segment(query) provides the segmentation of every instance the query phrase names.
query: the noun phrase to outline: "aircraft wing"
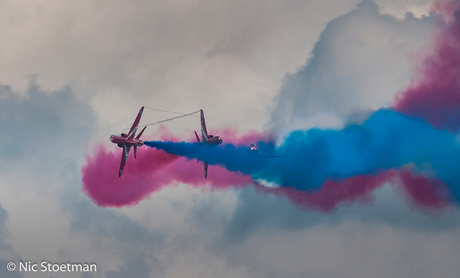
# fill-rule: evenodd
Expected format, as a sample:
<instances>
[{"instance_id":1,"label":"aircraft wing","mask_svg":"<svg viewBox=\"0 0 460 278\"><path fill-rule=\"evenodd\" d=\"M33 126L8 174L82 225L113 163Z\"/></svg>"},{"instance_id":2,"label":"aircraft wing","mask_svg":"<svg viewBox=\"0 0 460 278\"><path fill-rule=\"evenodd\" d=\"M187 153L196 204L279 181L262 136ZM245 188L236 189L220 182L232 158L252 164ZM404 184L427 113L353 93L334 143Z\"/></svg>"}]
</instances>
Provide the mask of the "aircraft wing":
<instances>
[{"instance_id":1,"label":"aircraft wing","mask_svg":"<svg viewBox=\"0 0 460 278\"><path fill-rule=\"evenodd\" d=\"M126 145L127 144L123 145L122 157L121 160L119 172L119 177L121 177L122 173L128 157L130 149L130 146L126 146Z\"/></svg>"},{"instance_id":2,"label":"aircraft wing","mask_svg":"<svg viewBox=\"0 0 460 278\"><path fill-rule=\"evenodd\" d=\"M201 131L202 137L202 141L208 140L208 135L205 121L204 114L203 110L201 109L200 108L201 125Z\"/></svg>"},{"instance_id":3,"label":"aircraft wing","mask_svg":"<svg viewBox=\"0 0 460 278\"><path fill-rule=\"evenodd\" d=\"M144 106L142 106L131 128L128 134L127 138L128 140L133 139L136 133L144 108Z\"/></svg>"}]
</instances>

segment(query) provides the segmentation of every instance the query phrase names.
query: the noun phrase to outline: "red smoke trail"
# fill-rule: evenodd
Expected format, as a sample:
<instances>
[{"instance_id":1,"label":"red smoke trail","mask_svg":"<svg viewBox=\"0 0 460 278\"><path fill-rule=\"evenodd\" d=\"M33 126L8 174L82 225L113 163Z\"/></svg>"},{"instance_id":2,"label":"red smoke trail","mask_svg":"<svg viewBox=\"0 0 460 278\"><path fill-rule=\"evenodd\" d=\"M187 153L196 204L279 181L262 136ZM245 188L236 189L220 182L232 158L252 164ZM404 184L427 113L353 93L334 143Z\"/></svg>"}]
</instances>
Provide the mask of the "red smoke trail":
<instances>
[{"instance_id":1,"label":"red smoke trail","mask_svg":"<svg viewBox=\"0 0 460 278\"><path fill-rule=\"evenodd\" d=\"M449 207L449 193L445 184L440 180L435 178L431 178L425 175L421 175L417 176L413 175L410 169L403 169L399 174L399 178L404 191L413 205L420 209L441 209Z\"/></svg>"},{"instance_id":2,"label":"red smoke trail","mask_svg":"<svg viewBox=\"0 0 460 278\"><path fill-rule=\"evenodd\" d=\"M366 203L373 200L373 196L371 194L385 183L396 179L398 174L397 170L392 170L374 175L364 175L356 176L341 180L335 180L329 179L324 182L321 190L312 192L300 191L294 188L283 187L275 188L258 187L261 191L273 193L279 195L285 196L294 203L302 207L314 209L325 212L329 212L334 210L340 205L350 205L355 202Z\"/></svg>"},{"instance_id":3,"label":"red smoke trail","mask_svg":"<svg viewBox=\"0 0 460 278\"><path fill-rule=\"evenodd\" d=\"M460 126L460 23L459 3L455 1L439 1L434 4L434 11L439 12L447 22L442 22L442 27L439 32L435 34L431 53L424 59L421 67L417 69L408 87L396 96L393 106L397 111L405 114L423 119L435 127L456 132Z\"/></svg>"},{"instance_id":4,"label":"red smoke trail","mask_svg":"<svg viewBox=\"0 0 460 278\"><path fill-rule=\"evenodd\" d=\"M129 157L122 177L118 178L118 171L121 158L121 149L113 145L108 148L101 142L93 148L93 156L87 155L85 164L82 168L82 174L83 192L99 206L108 207L117 207L133 205L148 197L152 192L159 191L164 187L183 183L203 188L208 186L212 189L223 190L232 187L240 187L255 183L251 177L229 171L217 166L209 166L207 180L204 179L204 173L202 161L198 163L145 146L138 149L137 159L134 159L132 152ZM243 135L239 136L235 129L221 129L214 133L229 136L225 140L234 144L241 144L248 145L253 142L264 140L270 140L271 135L253 131ZM181 141L164 128L159 128L160 139L164 141Z\"/></svg>"},{"instance_id":5,"label":"red smoke trail","mask_svg":"<svg viewBox=\"0 0 460 278\"><path fill-rule=\"evenodd\" d=\"M116 207L136 204L151 193L162 188L164 183L164 179L161 175L162 170L179 157L172 155L154 149L140 148L138 154L136 161L131 155L128 159L123 176L119 178L117 173L121 158L121 150L115 147L110 151L102 144L97 144L94 149L94 157L86 156L87 163L82 168L82 174L83 192L95 202L99 206L114 206Z\"/></svg>"},{"instance_id":6,"label":"red smoke trail","mask_svg":"<svg viewBox=\"0 0 460 278\"><path fill-rule=\"evenodd\" d=\"M99 206L108 207L117 207L134 205L146 198L153 192L161 190L164 186L173 186L179 183L191 184L196 187L218 189L227 189L231 187L239 187L253 184L252 178L238 173L230 172L218 166L210 166L208 170L208 180L204 179L202 162L197 163L162 151L146 147L140 148L136 161L130 155L122 177L118 177L118 171L120 156L119 149L108 151L102 143L94 148L98 150L93 157L87 157L87 164L82 167L83 192Z\"/></svg>"},{"instance_id":7,"label":"red smoke trail","mask_svg":"<svg viewBox=\"0 0 460 278\"><path fill-rule=\"evenodd\" d=\"M399 171L394 169L373 175L364 175L356 176L341 180L335 180L329 179L324 182L321 190L313 192L308 192L286 187L270 188L259 186L256 188L261 191L287 197L292 202L302 207L309 209L315 209L324 212L330 212L334 210L339 206L350 205L356 202L364 203L368 203L374 200L372 193L377 189L387 183L391 183L400 185L411 204L421 210L440 209L446 208L450 205L449 201L449 193L446 186L442 181L435 179L431 179L424 175L414 176L410 168L406 167Z\"/></svg>"}]
</instances>

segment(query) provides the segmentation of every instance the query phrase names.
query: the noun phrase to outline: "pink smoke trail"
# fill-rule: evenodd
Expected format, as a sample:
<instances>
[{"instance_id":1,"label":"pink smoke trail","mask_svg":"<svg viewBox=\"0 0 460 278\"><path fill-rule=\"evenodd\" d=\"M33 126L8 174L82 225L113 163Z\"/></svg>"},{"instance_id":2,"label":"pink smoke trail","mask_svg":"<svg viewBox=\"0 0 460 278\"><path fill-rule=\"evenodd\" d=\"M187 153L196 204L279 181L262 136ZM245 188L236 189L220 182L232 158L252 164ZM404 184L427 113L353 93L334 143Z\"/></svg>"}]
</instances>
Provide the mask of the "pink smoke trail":
<instances>
[{"instance_id":1,"label":"pink smoke trail","mask_svg":"<svg viewBox=\"0 0 460 278\"><path fill-rule=\"evenodd\" d=\"M179 158L177 156L171 155L161 151L143 148L139 149L137 160L129 156L123 176L119 178L116 172L119 166L121 154L119 149L109 151L103 144L97 144L94 149L95 151L94 156L86 158L87 162L82 168L82 180L83 186L82 191L89 197L99 206L113 206L118 207L128 205L134 205L154 191L161 190L164 183L164 178L161 174L162 170L171 163Z\"/></svg>"},{"instance_id":2,"label":"pink smoke trail","mask_svg":"<svg viewBox=\"0 0 460 278\"><path fill-rule=\"evenodd\" d=\"M417 176L413 174L411 170L406 168L402 170L399 174L400 183L410 202L416 207L422 210L431 209L442 209L446 208L450 205L449 201L450 197L445 184L441 180L427 176L422 174Z\"/></svg>"},{"instance_id":3,"label":"pink smoke trail","mask_svg":"<svg viewBox=\"0 0 460 278\"><path fill-rule=\"evenodd\" d=\"M373 175L364 175L356 176L341 180L335 180L329 179L325 181L321 189L322 190L311 192L301 191L294 188L282 187L274 188L258 187L259 190L286 197L294 203L302 207L310 209L314 209L325 212L329 212L335 210L340 205L350 205L355 202L367 203L373 200L372 193L384 184L396 179L398 175L397 170L391 170L389 171Z\"/></svg>"},{"instance_id":4,"label":"pink smoke trail","mask_svg":"<svg viewBox=\"0 0 460 278\"><path fill-rule=\"evenodd\" d=\"M143 148L139 151L137 159L129 157L123 176L119 179L117 172L120 156L118 151L109 151L101 144L96 146L98 150L93 157L87 157L87 164L83 166L82 171L83 192L99 206L106 207L118 207L135 205L152 193L160 190L167 186L174 186L179 183L190 184L196 187L204 188L208 187L215 190L223 190L232 187L242 187L253 183L252 178L238 173L230 172L218 166L210 166L208 170L209 174L206 181L203 176L203 165L186 159L157 150L148 148Z\"/></svg>"},{"instance_id":5,"label":"pink smoke trail","mask_svg":"<svg viewBox=\"0 0 460 278\"><path fill-rule=\"evenodd\" d=\"M423 175L414 175L409 167L405 167L400 170L391 169L391 170L373 175L360 175L341 180L335 180L329 179L325 181L321 190L312 192L301 191L294 188L283 187L273 188L268 188L260 185L255 187L260 191L287 197L290 201L299 206L308 209L312 209L324 212L332 212L340 206L350 205L356 202L363 203L368 203L374 200L373 192L385 184L390 183L398 185L409 200L412 205L421 210L433 210L444 209L450 206L449 199L449 194L445 185L442 181Z\"/></svg>"},{"instance_id":6,"label":"pink smoke trail","mask_svg":"<svg viewBox=\"0 0 460 278\"><path fill-rule=\"evenodd\" d=\"M216 190L223 190L233 187L240 187L255 183L250 176L244 176L239 173L230 172L218 166L209 166L208 180L204 179L202 162L196 163L177 156L144 146L139 149L137 159L134 159L132 153L129 157L122 177L118 177L118 170L121 158L121 150L115 146L110 146L110 150L101 142L93 148L93 155L86 155L86 163L82 168L82 180L83 186L82 191L99 206L108 207L118 207L135 205L152 193L160 190L166 186L172 186L182 183L193 185L194 187L209 188ZM220 134L228 136L226 140L235 144L247 145L262 140L269 140L272 136L268 134L252 131L240 136L234 129L215 130L215 134ZM163 127L159 130L161 141L181 141Z\"/></svg>"},{"instance_id":7,"label":"pink smoke trail","mask_svg":"<svg viewBox=\"0 0 460 278\"><path fill-rule=\"evenodd\" d=\"M394 101L393 107L399 112L412 116L420 118L426 121L437 128L446 129L455 132L460 126L460 35L459 12L460 4L456 1L437 1L433 7L434 11L440 13L447 22L443 22L440 30L435 35L431 53L423 59L422 67L418 68L408 87L397 95Z\"/></svg>"}]
</instances>

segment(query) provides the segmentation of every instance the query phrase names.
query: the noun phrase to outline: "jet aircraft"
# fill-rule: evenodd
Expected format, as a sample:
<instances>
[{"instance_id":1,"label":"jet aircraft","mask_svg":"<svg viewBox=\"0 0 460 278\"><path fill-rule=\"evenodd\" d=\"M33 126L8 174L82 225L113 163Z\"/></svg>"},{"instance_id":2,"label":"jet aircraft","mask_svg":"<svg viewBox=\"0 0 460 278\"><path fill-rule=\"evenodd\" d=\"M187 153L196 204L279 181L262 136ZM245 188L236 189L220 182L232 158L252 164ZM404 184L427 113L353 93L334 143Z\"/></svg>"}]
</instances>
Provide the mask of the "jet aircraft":
<instances>
[{"instance_id":1,"label":"jet aircraft","mask_svg":"<svg viewBox=\"0 0 460 278\"><path fill-rule=\"evenodd\" d=\"M196 137L197 141L197 144L199 144L202 146L209 147L213 147L218 145L222 143L223 141L221 137L220 136L208 135L205 120L204 113L202 109L200 109L201 127L201 141L196 131L195 132ZM207 177L207 172L208 164L207 160L205 160L203 166L204 164L204 170L205 180Z\"/></svg>"},{"instance_id":2,"label":"jet aircraft","mask_svg":"<svg viewBox=\"0 0 460 278\"><path fill-rule=\"evenodd\" d=\"M255 143L251 143L248 150L247 151L247 155L252 156L266 157L271 158L280 158L284 156L269 154L265 154L267 153L261 154L259 149L257 148Z\"/></svg>"},{"instance_id":3,"label":"jet aircraft","mask_svg":"<svg viewBox=\"0 0 460 278\"><path fill-rule=\"evenodd\" d=\"M144 131L146 126L140 132L137 137L135 137L144 108L144 106L142 106L128 134L122 132L121 135L110 135L110 141L118 145L118 147L123 148L121 162L119 170L119 177L121 177L131 147L134 147L134 157L136 160L137 148L138 146L142 146L144 143L140 138Z\"/></svg>"},{"instance_id":4,"label":"jet aircraft","mask_svg":"<svg viewBox=\"0 0 460 278\"><path fill-rule=\"evenodd\" d=\"M255 154L259 154L259 151L256 147L255 143L251 143L250 146L250 150L249 148L248 153Z\"/></svg>"}]
</instances>

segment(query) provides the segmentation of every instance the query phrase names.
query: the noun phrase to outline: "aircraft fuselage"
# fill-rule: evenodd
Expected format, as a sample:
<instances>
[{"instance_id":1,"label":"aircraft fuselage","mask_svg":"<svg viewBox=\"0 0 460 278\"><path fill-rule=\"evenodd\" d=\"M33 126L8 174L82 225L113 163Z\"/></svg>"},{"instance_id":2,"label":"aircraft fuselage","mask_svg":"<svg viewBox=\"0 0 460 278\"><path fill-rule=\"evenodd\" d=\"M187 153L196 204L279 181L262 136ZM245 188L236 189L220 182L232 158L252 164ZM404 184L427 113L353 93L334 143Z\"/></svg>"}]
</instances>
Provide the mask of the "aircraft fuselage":
<instances>
[{"instance_id":1,"label":"aircraft fuselage","mask_svg":"<svg viewBox=\"0 0 460 278\"><path fill-rule=\"evenodd\" d=\"M206 144L210 146L216 146L222 143L223 141L221 137L219 136L215 136L211 137L206 140L199 142L201 144Z\"/></svg>"},{"instance_id":2,"label":"aircraft fuselage","mask_svg":"<svg viewBox=\"0 0 460 278\"><path fill-rule=\"evenodd\" d=\"M142 140L134 139L127 139L126 135L124 134L120 134L122 135L114 135L110 136L110 141L115 144L116 144L121 148L124 146L122 145L133 146L141 146L144 144Z\"/></svg>"}]
</instances>

